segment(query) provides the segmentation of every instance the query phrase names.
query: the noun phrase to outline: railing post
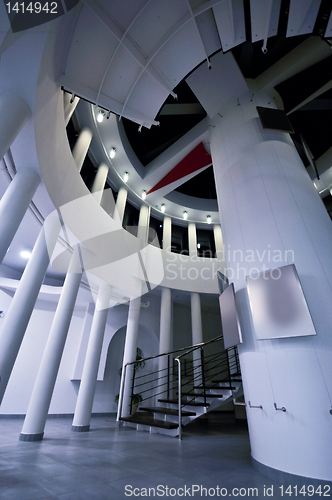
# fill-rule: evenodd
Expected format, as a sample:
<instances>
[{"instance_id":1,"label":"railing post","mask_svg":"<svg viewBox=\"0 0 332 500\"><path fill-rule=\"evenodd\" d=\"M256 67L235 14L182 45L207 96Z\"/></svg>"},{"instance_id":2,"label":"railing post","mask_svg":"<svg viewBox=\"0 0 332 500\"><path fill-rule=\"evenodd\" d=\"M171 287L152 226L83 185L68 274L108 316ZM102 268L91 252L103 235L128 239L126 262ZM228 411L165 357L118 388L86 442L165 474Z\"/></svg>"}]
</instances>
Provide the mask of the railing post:
<instances>
[{"instance_id":1,"label":"railing post","mask_svg":"<svg viewBox=\"0 0 332 500\"><path fill-rule=\"evenodd\" d=\"M236 346L234 346L235 355L236 361L237 374L240 373L240 368L239 361L238 350Z\"/></svg>"},{"instance_id":2,"label":"railing post","mask_svg":"<svg viewBox=\"0 0 332 500\"><path fill-rule=\"evenodd\" d=\"M181 403L182 405L181 388L181 363L178 357L176 360L178 364L178 415L179 435L179 440L183 439L182 438L182 410Z\"/></svg>"},{"instance_id":3,"label":"railing post","mask_svg":"<svg viewBox=\"0 0 332 500\"><path fill-rule=\"evenodd\" d=\"M131 391L130 408L130 416L132 413L133 400L134 388L135 379L136 367L136 363L134 363L133 368L133 373L132 386Z\"/></svg>"},{"instance_id":4,"label":"railing post","mask_svg":"<svg viewBox=\"0 0 332 500\"><path fill-rule=\"evenodd\" d=\"M203 389L204 397L204 403L206 406L206 394L205 377L204 360L204 352L203 347L200 348L201 362L201 372Z\"/></svg>"},{"instance_id":5,"label":"railing post","mask_svg":"<svg viewBox=\"0 0 332 500\"><path fill-rule=\"evenodd\" d=\"M168 355L167 358L167 364L168 362L167 371L167 399L171 398L170 397L170 355Z\"/></svg>"},{"instance_id":6,"label":"railing post","mask_svg":"<svg viewBox=\"0 0 332 500\"><path fill-rule=\"evenodd\" d=\"M121 421L123 401L124 387L125 380L126 374L127 365L125 365L123 371L123 376L121 380L121 384L120 388L119 397L118 410L117 417L117 421ZM120 422L120 426L121 424L121 422Z\"/></svg>"},{"instance_id":7,"label":"railing post","mask_svg":"<svg viewBox=\"0 0 332 500\"><path fill-rule=\"evenodd\" d=\"M228 349L226 349L226 355L227 365L229 381L230 390L232 390L232 386L231 375L230 369L229 358Z\"/></svg>"}]
</instances>

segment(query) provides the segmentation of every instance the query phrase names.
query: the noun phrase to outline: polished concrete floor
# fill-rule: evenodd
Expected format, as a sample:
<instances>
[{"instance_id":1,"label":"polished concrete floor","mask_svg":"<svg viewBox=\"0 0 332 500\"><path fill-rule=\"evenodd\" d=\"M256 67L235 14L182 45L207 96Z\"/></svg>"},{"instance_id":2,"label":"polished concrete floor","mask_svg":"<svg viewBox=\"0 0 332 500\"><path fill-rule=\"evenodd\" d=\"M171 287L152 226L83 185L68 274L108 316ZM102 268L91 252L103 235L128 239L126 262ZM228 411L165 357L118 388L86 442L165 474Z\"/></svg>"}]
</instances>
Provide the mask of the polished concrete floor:
<instances>
[{"instance_id":1,"label":"polished concrete floor","mask_svg":"<svg viewBox=\"0 0 332 500\"><path fill-rule=\"evenodd\" d=\"M130 428L117 428L114 416L92 417L90 433L71 432L71 418L52 418L47 421L44 440L40 442L22 442L18 440L23 421L19 419L1 419L0 466L0 500L7 500L105 500L135 498L219 498L226 496L265 498L282 498L279 484L259 474L251 466L248 432L245 425L236 423L233 414L210 413L185 428L183 440L145 432L138 432Z\"/></svg>"}]
</instances>

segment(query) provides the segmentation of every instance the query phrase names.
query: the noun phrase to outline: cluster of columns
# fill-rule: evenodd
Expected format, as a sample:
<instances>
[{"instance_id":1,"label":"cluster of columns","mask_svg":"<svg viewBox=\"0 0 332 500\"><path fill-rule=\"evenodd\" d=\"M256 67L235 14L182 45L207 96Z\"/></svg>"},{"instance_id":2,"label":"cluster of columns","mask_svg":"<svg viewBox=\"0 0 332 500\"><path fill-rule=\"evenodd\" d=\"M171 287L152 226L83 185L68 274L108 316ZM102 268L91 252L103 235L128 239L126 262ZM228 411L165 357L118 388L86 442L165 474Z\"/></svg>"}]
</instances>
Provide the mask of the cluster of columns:
<instances>
[{"instance_id":1,"label":"cluster of columns","mask_svg":"<svg viewBox=\"0 0 332 500\"><path fill-rule=\"evenodd\" d=\"M171 237L172 229L172 221L169 216L165 216L163 222L163 249L170 251L172 244L172 235ZM188 222L188 236L189 256L197 256L197 237L196 224L193 222ZM223 242L220 224L213 224L214 241L216 250L217 259L223 260L224 256L223 254L224 250Z\"/></svg>"},{"instance_id":2,"label":"cluster of columns","mask_svg":"<svg viewBox=\"0 0 332 500\"><path fill-rule=\"evenodd\" d=\"M43 439L45 425L69 328L78 293L83 270L80 257L80 246L77 245L74 250L57 307L32 393L20 437L24 441L34 441ZM3 397L29 321L45 276L48 265L60 232L60 221L55 213L45 220L10 306L3 321L0 336L0 403ZM99 290L72 428L75 431L85 431L89 429L99 363L108 311L111 287L105 283ZM17 172L0 202L0 264L5 255L27 210L40 181L38 173L32 169L25 168ZM0 161L4 156L30 115L30 110L22 98L8 94L0 96L0 112L6 127L0 125ZM135 360L140 313L141 298L130 300L124 358L124 364ZM171 324L172 306L170 289L162 289L161 313L160 352L170 351L172 346ZM73 157L80 172L92 139L92 130L83 128L73 149ZM91 192L99 203L104 204L103 192L107 178L108 168L103 162L98 168ZM193 294L192 301L193 327L193 343L202 342L199 294ZM123 187L119 190L116 205L112 207L113 217L122 225L128 191ZM150 210L144 203L140 211L138 238L146 242L148 237ZM171 219L165 216L163 247L168 250L171 246ZM126 414L130 405L129 376L124 387L123 409ZM69 102L65 108L67 122L75 105Z\"/></svg>"}]
</instances>

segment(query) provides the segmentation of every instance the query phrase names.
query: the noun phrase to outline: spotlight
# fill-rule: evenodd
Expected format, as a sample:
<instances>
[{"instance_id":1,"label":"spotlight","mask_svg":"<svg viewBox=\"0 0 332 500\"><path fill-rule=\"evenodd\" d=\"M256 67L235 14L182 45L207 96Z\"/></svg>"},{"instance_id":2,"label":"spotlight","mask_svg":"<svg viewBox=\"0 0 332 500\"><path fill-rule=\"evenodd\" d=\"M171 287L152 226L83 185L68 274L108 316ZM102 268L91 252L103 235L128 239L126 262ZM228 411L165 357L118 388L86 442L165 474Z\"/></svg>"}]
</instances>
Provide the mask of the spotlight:
<instances>
[{"instance_id":1,"label":"spotlight","mask_svg":"<svg viewBox=\"0 0 332 500\"><path fill-rule=\"evenodd\" d=\"M186 210L185 212L184 210L183 215L184 220L187 220L188 214Z\"/></svg>"},{"instance_id":2,"label":"spotlight","mask_svg":"<svg viewBox=\"0 0 332 500\"><path fill-rule=\"evenodd\" d=\"M210 224L211 224L211 216L209 215L207 215L207 223Z\"/></svg>"},{"instance_id":3,"label":"spotlight","mask_svg":"<svg viewBox=\"0 0 332 500\"><path fill-rule=\"evenodd\" d=\"M161 207L161 212L164 213L165 211L165 204L162 204Z\"/></svg>"},{"instance_id":4,"label":"spotlight","mask_svg":"<svg viewBox=\"0 0 332 500\"><path fill-rule=\"evenodd\" d=\"M111 148L110 153L110 157L112 160L115 156L116 152L116 148L112 147L114 148Z\"/></svg>"},{"instance_id":5,"label":"spotlight","mask_svg":"<svg viewBox=\"0 0 332 500\"><path fill-rule=\"evenodd\" d=\"M123 179L126 184L127 180L128 182L129 176L128 172L125 172L124 175Z\"/></svg>"},{"instance_id":6,"label":"spotlight","mask_svg":"<svg viewBox=\"0 0 332 500\"><path fill-rule=\"evenodd\" d=\"M75 98L75 94L73 92L70 100L70 104L72 104L73 103Z\"/></svg>"},{"instance_id":7,"label":"spotlight","mask_svg":"<svg viewBox=\"0 0 332 500\"><path fill-rule=\"evenodd\" d=\"M146 198L147 193L146 190L143 190L142 195L142 199L145 200Z\"/></svg>"},{"instance_id":8,"label":"spotlight","mask_svg":"<svg viewBox=\"0 0 332 500\"><path fill-rule=\"evenodd\" d=\"M31 255L31 251L25 250L24 250L20 252L20 256L25 259L29 259Z\"/></svg>"},{"instance_id":9,"label":"spotlight","mask_svg":"<svg viewBox=\"0 0 332 500\"><path fill-rule=\"evenodd\" d=\"M99 110L97 117L97 120L100 124L103 121L105 114L103 111Z\"/></svg>"}]
</instances>

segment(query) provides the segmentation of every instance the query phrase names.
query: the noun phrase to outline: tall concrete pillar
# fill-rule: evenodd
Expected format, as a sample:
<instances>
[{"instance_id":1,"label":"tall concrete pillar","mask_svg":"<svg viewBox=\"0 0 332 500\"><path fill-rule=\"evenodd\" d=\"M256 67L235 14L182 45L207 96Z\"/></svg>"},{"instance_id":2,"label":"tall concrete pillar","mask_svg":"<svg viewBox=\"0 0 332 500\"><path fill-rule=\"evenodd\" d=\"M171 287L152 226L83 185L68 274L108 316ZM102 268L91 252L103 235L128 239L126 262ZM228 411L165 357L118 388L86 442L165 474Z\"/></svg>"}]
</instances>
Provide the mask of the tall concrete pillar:
<instances>
[{"instance_id":1,"label":"tall concrete pillar","mask_svg":"<svg viewBox=\"0 0 332 500\"><path fill-rule=\"evenodd\" d=\"M122 187L119 190L118 195L116 201L115 209L113 217L119 224L122 224L124 215L127 197L127 192L126 188Z\"/></svg>"},{"instance_id":2,"label":"tall concrete pillar","mask_svg":"<svg viewBox=\"0 0 332 500\"><path fill-rule=\"evenodd\" d=\"M45 425L62 356L79 288L82 275L82 270L80 262L79 248L75 247L73 255L53 321L33 390L30 400L26 416L20 436L20 441L37 441L43 438Z\"/></svg>"},{"instance_id":3,"label":"tall concrete pillar","mask_svg":"<svg viewBox=\"0 0 332 500\"><path fill-rule=\"evenodd\" d=\"M196 228L196 224L192 222L188 224L188 235L189 255L191 256L197 256L197 241Z\"/></svg>"},{"instance_id":4,"label":"tall concrete pillar","mask_svg":"<svg viewBox=\"0 0 332 500\"><path fill-rule=\"evenodd\" d=\"M171 337L172 329L172 311L171 290L168 288L162 288L161 293L161 301L160 324L160 333L159 350L159 354L170 352L172 349L172 335ZM162 389L167 389L168 366L172 364L172 357L169 361L167 356L159 357L159 372L160 384L162 384Z\"/></svg>"},{"instance_id":5,"label":"tall concrete pillar","mask_svg":"<svg viewBox=\"0 0 332 500\"><path fill-rule=\"evenodd\" d=\"M56 212L53 212L46 220L40 232L32 253L24 271L19 284L3 322L0 334L0 402L1 402L8 383L9 378L22 342L31 315L52 254L60 231L60 222Z\"/></svg>"},{"instance_id":6,"label":"tall concrete pillar","mask_svg":"<svg viewBox=\"0 0 332 500\"><path fill-rule=\"evenodd\" d=\"M38 174L31 169L20 169L16 174L7 189L0 202L0 263L1 263L26 212L38 185L40 181Z\"/></svg>"},{"instance_id":7,"label":"tall concrete pillar","mask_svg":"<svg viewBox=\"0 0 332 500\"><path fill-rule=\"evenodd\" d=\"M121 387L119 397L120 402L118 409L117 420L130 414L131 402L131 395L132 379L134 372L134 365L125 368L126 364L136 360L137 339L138 337L141 302L141 296L139 296L130 300L125 343L124 351L122 372L121 381ZM138 230L138 238L145 242L147 241L149 222L150 208L146 205L142 205L140 211ZM123 379L125 378L124 386L123 383Z\"/></svg>"},{"instance_id":8,"label":"tall concrete pillar","mask_svg":"<svg viewBox=\"0 0 332 500\"><path fill-rule=\"evenodd\" d=\"M72 151L73 156L77 166L79 173L81 170L90 145L93 136L92 132L89 128L85 127L80 131L80 133Z\"/></svg>"},{"instance_id":9,"label":"tall concrete pillar","mask_svg":"<svg viewBox=\"0 0 332 500\"><path fill-rule=\"evenodd\" d=\"M192 334L192 343L193 345L202 343L203 341L202 318L201 309L201 304L200 297L199 293L193 292L191 294L191 312ZM193 352L193 361L195 372L195 385L199 385L202 381L202 377L201 368L197 368L201 365L201 353L200 349Z\"/></svg>"},{"instance_id":10,"label":"tall concrete pillar","mask_svg":"<svg viewBox=\"0 0 332 500\"><path fill-rule=\"evenodd\" d=\"M138 231L137 236L141 241L146 242L147 242L148 238L149 227L150 213L150 207L146 205L142 205L140 210L138 227Z\"/></svg>"},{"instance_id":11,"label":"tall concrete pillar","mask_svg":"<svg viewBox=\"0 0 332 500\"><path fill-rule=\"evenodd\" d=\"M162 248L167 251L171 252L171 238L172 222L171 218L169 216L165 216L164 218L163 225L163 243Z\"/></svg>"},{"instance_id":12,"label":"tall concrete pillar","mask_svg":"<svg viewBox=\"0 0 332 500\"><path fill-rule=\"evenodd\" d=\"M84 432L89 431L91 416L99 366L101 353L111 294L111 286L108 284L102 284L99 289L93 320L84 364L81 382L79 390L75 412L72 426L72 430L78 432Z\"/></svg>"},{"instance_id":13,"label":"tall concrete pillar","mask_svg":"<svg viewBox=\"0 0 332 500\"><path fill-rule=\"evenodd\" d=\"M224 248L222 236L221 227L219 224L214 224L213 228L214 236L215 247L218 260L224 260Z\"/></svg>"},{"instance_id":14,"label":"tall concrete pillar","mask_svg":"<svg viewBox=\"0 0 332 500\"><path fill-rule=\"evenodd\" d=\"M101 163L98 168L96 174L91 190L91 193L95 195L94 196L97 202L100 203L103 195L103 192L107 178L109 168L105 163Z\"/></svg>"},{"instance_id":15,"label":"tall concrete pillar","mask_svg":"<svg viewBox=\"0 0 332 500\"><path fill-rule=\"evenodd\" d=\"M227 251L227 276L234 284L243 340L239 347L240 361L245 397L255 408L247 407L247 414L253 463L262 472L272 477L282 477L290 485L290 475L332 481L332 449L328 438L331 434L332 378L332 338L331 334L332 316L332 228L331 221L317 193L288 134L262 128L255 106L268 106L270 99L263 94L255 93L254 101L250 92L241 98L241 104L228 112L211 127L211 149L222 224L222 232ZM294 337L258 341L254 330L246 288L246 276L260 271L277 268L291 263L295 264L317 334L311 337ZM296 483L301 484L301 477L296 477ZM279 408L284 407L286 411L278 411L275 405Z\"/></svg>"},{"instance_id":16,"label":"tall concrete pillar","mask_svg":"<svg viewBox=\"0 0 332 500\"><path fill-rule=\"evenodd\" d=\"M79 97L75 96L72 102L72 94L68 93L69 92L64 92L64 111L65 125L67 126L68 122L69 124L70 119L74 112L79 101Z\"/></svg>"},{"instance_id":17,"label":"tall concrete pillar","mask_svg":"<svg viewBox=\"0 0 332 500\"><path fill-rule=\"evenodd\" d=\"M2 159L29 117L31 113L29 107L22 97L8 91L0 94L0 118L1 116L0 125L0 159Z\"/></svg>"}]
</instances>

